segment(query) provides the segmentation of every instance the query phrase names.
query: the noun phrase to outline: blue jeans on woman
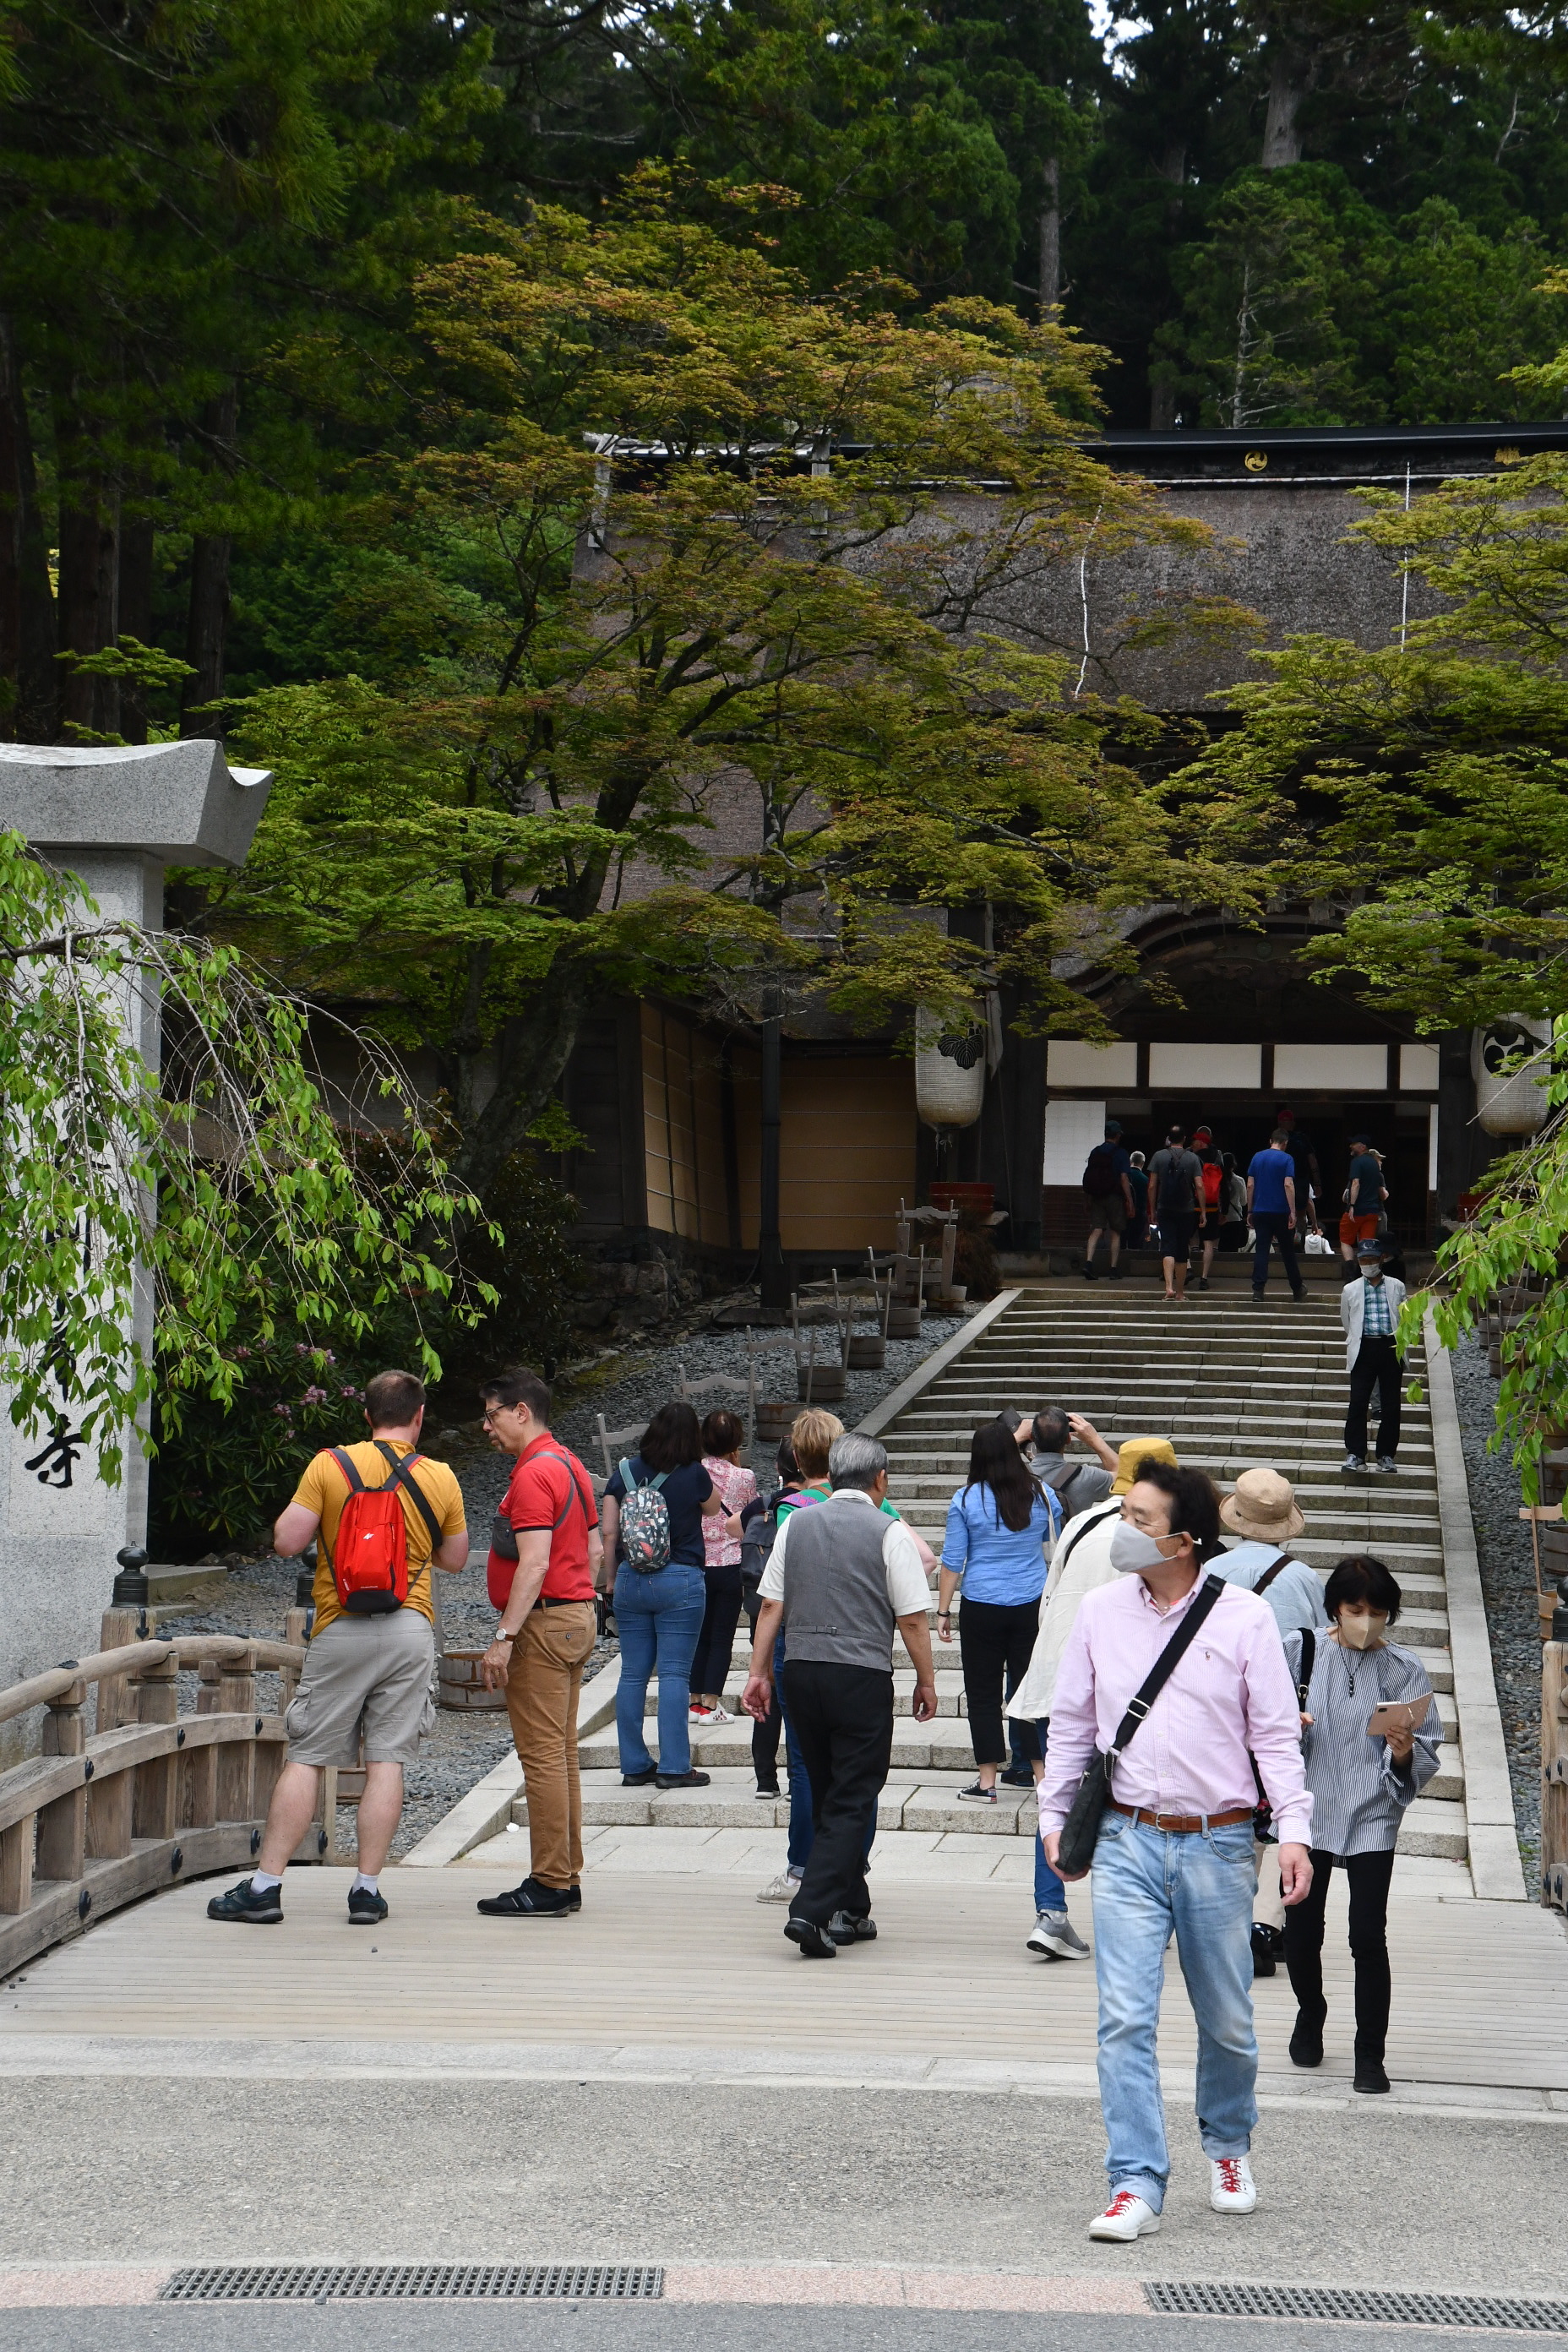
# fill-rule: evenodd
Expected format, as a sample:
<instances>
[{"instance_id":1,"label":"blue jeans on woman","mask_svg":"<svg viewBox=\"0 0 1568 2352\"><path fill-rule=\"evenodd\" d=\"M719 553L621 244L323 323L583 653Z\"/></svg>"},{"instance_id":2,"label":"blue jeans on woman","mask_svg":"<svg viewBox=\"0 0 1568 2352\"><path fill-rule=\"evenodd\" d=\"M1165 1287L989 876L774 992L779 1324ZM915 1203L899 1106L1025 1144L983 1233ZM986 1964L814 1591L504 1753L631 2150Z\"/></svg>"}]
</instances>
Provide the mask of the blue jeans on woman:
<instances>
[{"instance_id":1,"label":"blue jeans on woman","mask_svg":"<svg viewBox=\"0 0 1568 2352\"><path fill-rule=\"evenodd\" d=\"M1112 2194L1129 2189L1160 2211L1170 2170L1156 2044L1165 1951L1173 1934L1198 2031L1196 2106L1203 2152L1212 2159L1247 2155L1255 2125L1258 2054L1251 1997L1251 1929L1254 1874L1251 1820L1197 1832L1161 1832L1114 1811L1106 1811L1094 1852L1092 1897L1099 2003L1098 2065L1101 2104L1109 2141L1106 2167Z\"/></svg>"},{"instance_id":2,"label":"blue jeans on woman","mask_svg":"<svg viewBox=\"0 0 1568 2352\"><path fill-rule=\"evenodd\" d=\"M1043 1837L1037 1825L1035 1845L1035 1906L1037 1913L1062 1913L1068 1907L1064 1882L1046 1859ZM1048 1719L1038 1719L1036 1724L1041 1757L1046 1755L1047 1747Z\"/></svg>"},{"instance_id":3,"label":"blue jeans on woman","mask_svg":"<svg viewBox=\"0 0 1568 2352\"><path fill-rule=\"evenodd\" d=\"M616 1694L616 1725L622 1773L645 1773L655 1765L644 1735L646 1695L651 1675L658 1674L658 1773L681 1777L691 1769L689 1716L689 1677L707 1604L707 1589L701 1567L674 1562L654 1574L643 1574L622 1563L616 1574L614 1602L620 1643L620 1678Z\"/></svg>"}]
</instances>

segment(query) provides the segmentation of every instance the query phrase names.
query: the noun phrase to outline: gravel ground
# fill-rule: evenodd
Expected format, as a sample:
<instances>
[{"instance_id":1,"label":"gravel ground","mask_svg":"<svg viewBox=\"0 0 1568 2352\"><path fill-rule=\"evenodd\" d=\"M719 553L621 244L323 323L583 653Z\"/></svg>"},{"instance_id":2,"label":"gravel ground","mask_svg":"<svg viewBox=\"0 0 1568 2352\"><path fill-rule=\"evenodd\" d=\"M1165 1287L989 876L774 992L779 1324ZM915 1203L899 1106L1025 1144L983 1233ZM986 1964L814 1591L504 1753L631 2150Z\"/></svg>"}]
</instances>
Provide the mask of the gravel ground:
<instances>
[{"instance_id":1,"label":"gravel ground","mask_svg":"<svg viewBox=\"0 0 1568 2352\"><path fill-rule=\"evenodd\" d=\"M745 1337L740 1332L708 1332L619 1356L596 1368L594 1379L563 1393L552 1426L564 1444L579 1454L602 1486L605 1465L595 1432L598 1413L611 1429L644 1422L677 1390L682 1364L692 1381L717 1372L745 1377ZM405 1778L405 1806L393 1851L395 1860L409 1851L510 1748L505 1712L440 1710L435 1728ZM229 1633L280 1637L286 1612L294 1601L297 1567L274 1556L234 1567L212 1595L159 1612L160 1631L172 1634ZM479 1542L499 1504L510 1474L510 1458L490 1451L478 1423L431 1432L428 1449L451 1464L463 1487L469 1529ZM963 1317L927 1319L920 1339L889 1342L885 1370L851 1374L845 1401L834 1408L851 1427L926 1357L963 1326ZM496 1616L486 1597L482 1561L475 1561L458 1576L440 1578L444 1631L447 1649L481 1649L488 1644ZM276 1705L277 1677L258 1676L258 1699L267 1706ZM588 1673L616 1653L612 1637L597 1643ZM194 1706L195 1676L181 1695L182 1708ZM763 1472L771 1448L752 1454L753 1466ZM778 1392L780 1365L763 1389Z\"/></svg>"},{"instance_id":2,"label":"gravel ground","mask_svg":"<svg viewBox=\"0 0 1568 2352\"><path fill-rule=\"evenodd\" d=\"M1486 1444L1493 1430L1498 1384L1490 1376L1485 1348L1467 1339L1453 1356L1454 1379L1500 1704L1509 1757L1516 1824L1528 1885L1534 1885L1539 1869L1541 1654L1532 1550L1529 1527L1517 1517L1523 1498L1520 1477L1507 1452L1488 1452Z\"/></svg>"}]
</instances>

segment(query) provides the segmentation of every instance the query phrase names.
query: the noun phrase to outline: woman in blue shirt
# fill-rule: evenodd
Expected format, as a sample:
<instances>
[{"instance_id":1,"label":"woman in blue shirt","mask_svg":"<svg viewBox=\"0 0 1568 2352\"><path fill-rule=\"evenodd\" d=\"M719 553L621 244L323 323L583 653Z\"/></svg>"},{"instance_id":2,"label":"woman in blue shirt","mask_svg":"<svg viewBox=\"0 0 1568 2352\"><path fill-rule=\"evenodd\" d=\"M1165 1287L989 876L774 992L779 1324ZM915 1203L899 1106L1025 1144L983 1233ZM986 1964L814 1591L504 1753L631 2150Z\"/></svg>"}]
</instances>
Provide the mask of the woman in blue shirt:
<instances>
[{"instance_id":1,"label":"woman in blue shirt","mask_svg":"<svg viewBox=\"0 0 1568 2352\"><path fill-rule=\"evenodd\" d=\"M1047 1572L1045 1547L1060 1528L1060 1503L1049 1489L1037 1486L1014 1437L1002 1422L983 1424L973 1440L967 1480L950 1505L939 1582L938 1639L952 1642L952 1596L962 1583L961 1648L968 1715L978 1780L959 1794L963 1801L995 1804L997 1774L1007 1755L1002 1714L1005 1685L1015 1686L1027 1672L1038 1628L1039 1604ZM1018 1724L1020 1746L1038 1771L1039 1744L1032 1725Z\"/></svg>"}]
</instances>

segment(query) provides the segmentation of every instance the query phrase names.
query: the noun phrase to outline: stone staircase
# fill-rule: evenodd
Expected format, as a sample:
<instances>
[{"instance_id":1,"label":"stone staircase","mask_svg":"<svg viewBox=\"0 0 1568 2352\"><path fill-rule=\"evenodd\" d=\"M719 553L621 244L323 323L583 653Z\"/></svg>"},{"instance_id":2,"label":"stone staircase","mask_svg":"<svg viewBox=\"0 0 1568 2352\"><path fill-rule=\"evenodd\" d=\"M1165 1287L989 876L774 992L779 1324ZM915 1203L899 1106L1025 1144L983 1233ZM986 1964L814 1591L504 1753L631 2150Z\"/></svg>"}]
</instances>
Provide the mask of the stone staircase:
<instances>
[{"instance_id":1,"label":"stone staircase","mask_svg":"<svg viewBox=\"0 0 1568 2352\"><path fill-rule=\"evenodd\" d=\"M1205 1468L1227 1490L1242 1469L1268 1464L1291 1478L1310 1525L1291 1550L1324 1573L1348 1550L1372 1550L1393 1569L1406 1599L1397 1638L1425 1654L1447 1730L1442 1770L1407 1813L1400 1852L1463 1862L1468 1844L1430 1420L1426 1405L1406 1405L1398 1475L1342 1475L1345 1369L1337 1291L1312 1291L1298 1305L1281 1286L1258 1306L1237 1289L1194 1296L1179 1308L1143 1287L1079 1284L1024 1288L878 1431L889 1452L892 1499L940 1557L947 1505L964 1475L972 1431L1007 1404L1032 1411L1052 1402L1085 1414L1113 1444L1133 1435L1169 1435L1181 1460ZM939 1715L931 1725L917 1726L907 1713L914 1675L900 1644L895 1663L900 1705L891 1773L879 1807L879 1836L1033 1837L1037 1817L1032 1794L1004 1789L994 1808L960 1804L957 1791L974 1779L956 1645L936 1648ZM660 1792L621 1789L613 1726L582 1745L585 1826L762 1831L787 1823L787 1801L758 1801L750 1769L750 1725L737 1711L747 1656L743 1619L725 1696L738 1720L693 1738L694 1760L713 1778L707 1790ZM1407 1369L1417 1379L1423 1369L1418 1350Z\"/></svg>"}]
</instances>

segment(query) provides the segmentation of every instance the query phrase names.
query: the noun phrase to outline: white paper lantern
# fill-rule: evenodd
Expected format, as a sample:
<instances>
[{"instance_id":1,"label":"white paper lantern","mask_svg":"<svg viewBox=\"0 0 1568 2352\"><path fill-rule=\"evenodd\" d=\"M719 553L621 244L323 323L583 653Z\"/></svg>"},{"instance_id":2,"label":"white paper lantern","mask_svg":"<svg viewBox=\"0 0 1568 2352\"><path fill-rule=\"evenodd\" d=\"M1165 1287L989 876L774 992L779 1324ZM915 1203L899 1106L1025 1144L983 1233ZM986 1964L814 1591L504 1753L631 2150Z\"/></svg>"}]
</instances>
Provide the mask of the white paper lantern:
<instances>
[{"instance_id":1,"label":"white paper lantern","mask_svg":"<svg viewBox=\"0 0 1568 2352\"><path fill-rule=\"evenodd\" d=\"M933 1013L916 1008L916 1098L918 1117L932 1127L968 1127L980 1118L984 1102L985 1080L986 1029L981 1025L965 1030L944 1026Z\"/></svg>"},{"instance_id":2,"label":"white paper lantern","mask_svg":"<svg viewBox=\"0 0 1568 2352\"><path fill-rule=\"evenodd\" d=\"M1521 1017L1501 1020L1472 1034L1471 1066L1477 1089L1479 1125L1489 1134L1503 1136L1533 1134L1544 1122L1549 1109L1547 1087L1552 1024L1550 1020ZM1539 1049L1526 1064L1518 1059L1533 1045Z\"/></svg>"}]
</instances>

